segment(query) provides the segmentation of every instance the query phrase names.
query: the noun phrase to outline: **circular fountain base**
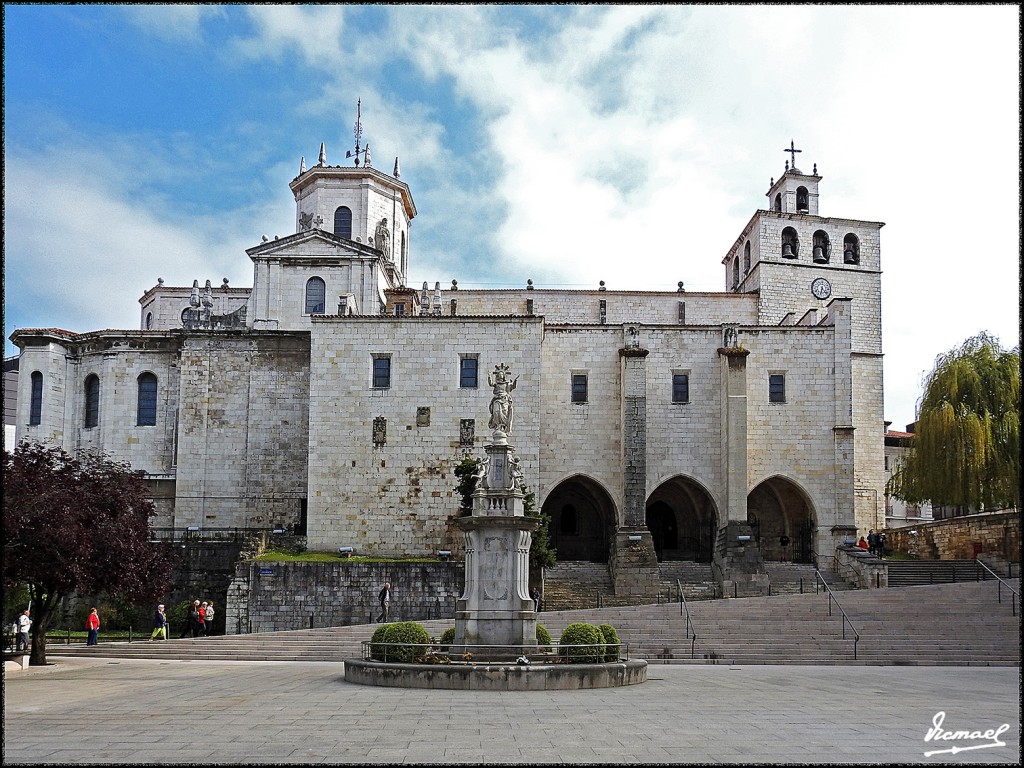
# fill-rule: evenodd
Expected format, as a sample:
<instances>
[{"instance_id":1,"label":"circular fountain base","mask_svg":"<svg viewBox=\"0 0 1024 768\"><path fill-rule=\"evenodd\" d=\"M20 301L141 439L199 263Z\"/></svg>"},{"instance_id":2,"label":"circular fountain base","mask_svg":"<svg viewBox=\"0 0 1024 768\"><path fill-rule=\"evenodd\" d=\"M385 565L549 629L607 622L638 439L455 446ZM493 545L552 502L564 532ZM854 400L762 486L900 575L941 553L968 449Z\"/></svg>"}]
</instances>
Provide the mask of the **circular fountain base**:
<instances>
[{"instance_id":1,"label":"circular fountain base","mask_svg":"<svg viewBox=\"0 0 1024 768\"><path fill-rule=\"evenodd\" d=\"M356 684L412 688L468 690L526 691L595 689L626 686L645 682L647 678L647 663L644 659L594 664L539 664L521 665L505 662L480 662L441 664L425 664L381 662L362 659L345 660L345 680Z\"/></svg>"}]
</instances>

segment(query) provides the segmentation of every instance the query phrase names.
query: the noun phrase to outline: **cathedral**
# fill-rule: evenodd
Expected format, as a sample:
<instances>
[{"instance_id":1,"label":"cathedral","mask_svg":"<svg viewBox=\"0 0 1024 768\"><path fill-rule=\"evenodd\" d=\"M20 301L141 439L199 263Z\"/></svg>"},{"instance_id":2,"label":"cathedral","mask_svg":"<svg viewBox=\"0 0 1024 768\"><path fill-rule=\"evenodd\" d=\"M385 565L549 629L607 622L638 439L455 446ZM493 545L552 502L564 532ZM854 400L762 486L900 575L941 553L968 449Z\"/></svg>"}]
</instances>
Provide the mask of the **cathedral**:
<instances>
[{"instance_id":1,"label":"cathedral","mask_svg":"<svg viewBox=\"0 0 1024 768\"><path fill-rule=\"evenodd\" d=\"M416 204L396 159L391 174L377 168L357 140L353 163L329 165L324 150L289 183L295 202L295 234L263 240L245 251L253 264L253 287L157 284L142 294L139 329L75 333L51 328L17 329L10 337L20 350L16 437L57 445L67 450L97 449L146 473L158 514L153 526L180 530L275 529L306 536L308 549L387 557L461 556L455 469L465 457L482 455L496 373L515 404L515 423L507 424L525 486L546 516L559 559L607 562L617 591L643 591L660 561L687 560L713 563L723 581L755 579L767 560L815 562L845 540L884 525L883 404L879 222L822 215L817 165L808 174L789 162L732 244L723 241L723 292L660 291L552 290L526 282L517 289L467 290L457 284L408 285Z\"/></svg>"}]
</instances>

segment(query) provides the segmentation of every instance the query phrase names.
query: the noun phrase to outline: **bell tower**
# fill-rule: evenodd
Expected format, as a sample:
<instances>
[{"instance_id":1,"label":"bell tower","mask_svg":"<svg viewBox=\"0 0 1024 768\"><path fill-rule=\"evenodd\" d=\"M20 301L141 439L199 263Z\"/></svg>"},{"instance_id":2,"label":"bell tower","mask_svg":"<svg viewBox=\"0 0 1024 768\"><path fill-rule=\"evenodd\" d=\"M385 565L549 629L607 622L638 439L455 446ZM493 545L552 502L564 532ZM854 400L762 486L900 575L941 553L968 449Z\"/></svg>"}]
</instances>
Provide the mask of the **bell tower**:
<instances>
[{"instance_id":1,"label":"bell tower","mask_svg":"<svg viewBox=\"0 0 1024 768\"><path fill-rule=\"evenodd\" d=\"M393 288L405 285L407 275L410 226L416 210L408 185L401 181L399 159L395 158L393 173L387 174L373 167L369 143L362 145L361 100L357 105L357 118L354 128L354 150L346 151L346 159L352 161L352 165L328 165L325 145L321 142L317 164L307 169L304 156L300 162L299 174L290 184L296 203L296 232L319 229L354 242L367 245L381 252L393 278Z\"/></svg>"},{"instance_id":2,"label":"bell tower","mask_svg":"<svg viewBox=\"0 0 1024 768\"><path fill-rule=\"evenodd\" d=\"M286 330L309 329L316 315L350 314L377 315L385 310L388 292L406 287L410 241L410 228L417 211L408 185L401 180L398 157L390 174L373 167L369 144L362 144L361 106L359 102L354 130L354 149L346 152L346 165L329 165L325 145L321 142L317 164L307 168L305 157L300 158L299 173L289 184L296 203L295 233L271 240L265 235L262 244L246 250L254 264L254 286L249 302L249 320L253 328Z\"/></svg>"},{"instance_id":3,"label":"bell tower","mask_svg":"<svg viewBox=\"0 0 1024 768\"><path fill-rule=\"evenodd\" d=\"M852 434L850 446L841 452L856 457L853 478L857 525L875 519L877 497L881 497L884 481L881 437L883 433L880 233L882 222L821 215L819 189L821 179L815 162L809 175L800 170L794 161L801 150L791 141L783 175L769 184L767 209L756 211L723 259L727 292L758 294L758 326L831 326L839 337L834 370L845 369L844 381L849 397L837 395L836 414L822 414L822 422L831 424L839 441Z\"/></svg>"}]
</instances>

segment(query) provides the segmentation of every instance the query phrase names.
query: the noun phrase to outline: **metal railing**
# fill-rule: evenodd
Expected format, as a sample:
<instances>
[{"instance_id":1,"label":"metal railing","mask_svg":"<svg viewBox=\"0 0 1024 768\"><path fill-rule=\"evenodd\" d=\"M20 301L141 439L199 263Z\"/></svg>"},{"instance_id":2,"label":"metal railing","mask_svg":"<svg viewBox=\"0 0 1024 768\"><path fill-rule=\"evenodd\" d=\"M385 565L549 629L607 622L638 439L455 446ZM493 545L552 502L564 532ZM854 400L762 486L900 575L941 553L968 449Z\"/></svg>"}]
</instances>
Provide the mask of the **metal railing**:
<instances>
[{"instance_id":1,"label":"metal railing","mask_svg":"<svg viewBox=\"0 0 1024 768\"><path fill-rule=\"evenodd\" d=\"M695 658L695 643L697 638L689 611L680 579L676 579L679 596L680 610L681 617L685 613L686 621L685 625L686 629L686 637L691 639L691 659Z\"/></svg>"},{"instance_id":2,"label":"metal railing","mask_svg":"<svg viewBox=\"0 0 1024 768\"><path fill-rule=\"evenodd\" d=\"M854 635L853 641L854 645L853 659L857 661L857 652L860 636L849 617L828 585L820 572L816 567L815 572L816 581L815 586L816 595L819 592L818 587L819 582L824 588L828 594L829 599L828 608L829 616L832 616L832 606L833 601L840 611L843 617L842 626L843 639L846 640L846 632L845 628L848 623Z\"/></svg>"},{"instance_id":3,"label":"metal railing","mask_svg":"<svg viewBox=\"0 0 1024 768\"><path fill-rule=\"evenodd\" d=\"M1017 616L1016 607L1017 601L1020 597L1020 593L1014 589L987 565L979 559L976 558L975 562L979 566L978 573L978 581L982 580L982 575L981 568L983 568L997 580L997 597L1000 604L1002 603L1002 589L1004 585L1011 594L1012 615Z\"/></svg>"},{"instance_id":4,"label":"metal railing","mask_svg":"<svg viewBox=\"0 0 1024 768\"><path fill-rule=\"evenodd\" d=\"M513 663L522 658L527 663L563 663L568 658L580 658L595 657L589 663L629 661L629 644L562 644L556 641L549 643L538 642L535 646L465 643L397 643L361 641L362 659L399 663L458 663L462 662L495 663ZM410 648L422 651L410 653Z\"/></svg>"}]
</instances>

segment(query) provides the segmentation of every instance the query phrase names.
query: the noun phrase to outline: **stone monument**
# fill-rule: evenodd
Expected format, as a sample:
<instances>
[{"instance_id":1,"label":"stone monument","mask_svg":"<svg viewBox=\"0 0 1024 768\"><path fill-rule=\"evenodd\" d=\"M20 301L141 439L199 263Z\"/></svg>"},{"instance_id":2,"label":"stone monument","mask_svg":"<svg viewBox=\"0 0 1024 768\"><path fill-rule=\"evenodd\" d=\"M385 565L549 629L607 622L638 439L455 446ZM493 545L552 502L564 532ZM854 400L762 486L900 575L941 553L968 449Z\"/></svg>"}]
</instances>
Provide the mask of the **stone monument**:
<instances>
[{"instance_id":1,"label":"stone monument","mask_svg":"<svg viewBox=\"0 0 1024 768\"><path fill-rule=\"evenodd\" d=\"M533 532L539 523L525 516L521 464L507 438L512 429L514 408L511 395L518 378L510 379L508 367L501 363L487 379L494 392L490 407L492 435L478 468L476 489L473 494L471 515L456 520L465 540L465 584L463 596L457 601L454 650L471 651L475 657L512 658L536 650L536 620L535 605L529 594L529 555Z\"/></svg>"}]
</instances>

